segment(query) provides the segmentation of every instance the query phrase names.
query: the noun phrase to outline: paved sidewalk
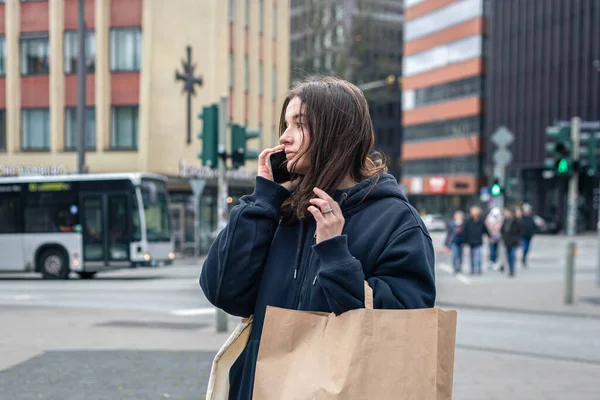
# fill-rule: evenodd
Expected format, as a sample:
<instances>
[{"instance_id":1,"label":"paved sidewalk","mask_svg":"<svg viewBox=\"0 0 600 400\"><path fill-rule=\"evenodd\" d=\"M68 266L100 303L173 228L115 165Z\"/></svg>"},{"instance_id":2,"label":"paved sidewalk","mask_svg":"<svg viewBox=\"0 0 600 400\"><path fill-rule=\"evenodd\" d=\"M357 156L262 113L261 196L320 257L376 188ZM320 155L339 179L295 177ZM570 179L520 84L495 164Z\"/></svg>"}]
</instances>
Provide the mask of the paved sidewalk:
<instances>
[{"instance_id":1,"label":"paved sidewalk","mask_svg":"<svg viewBox=\"0 0 600 400\"><path fill-rule=\"evenodd\" d=\"M575 262L574 304L564 305L564 281L566 236L534 236L527 270L519 266L515 278L510 278L504 273L497 271L484 269L482 276L472 276L465 274L457 279L448 273L451 264L450 255L443 250L443 234L433 234L436 251L438 297L437 304L442 307L452 307L514 310L514 311L581 316L600 318L600 289L596 284L596 236L586 235L576 237L578 251ZM469 271L469 257L465 252L463 272ZM487 260L487 251L484 251L484 259Z\"/></svg>"}]
</instances>

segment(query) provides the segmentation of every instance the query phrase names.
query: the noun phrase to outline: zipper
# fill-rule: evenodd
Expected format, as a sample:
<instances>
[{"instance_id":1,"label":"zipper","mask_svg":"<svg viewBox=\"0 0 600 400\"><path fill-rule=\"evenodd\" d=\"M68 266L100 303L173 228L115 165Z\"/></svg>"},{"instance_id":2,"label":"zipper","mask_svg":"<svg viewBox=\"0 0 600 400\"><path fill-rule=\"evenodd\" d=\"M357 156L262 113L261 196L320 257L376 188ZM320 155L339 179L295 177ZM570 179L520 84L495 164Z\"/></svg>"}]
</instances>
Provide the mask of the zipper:
<instances>
[{"instance_id":1,"label":"zipper","mask_svg":"<svg viewBox=\"0 0 600 400\"><path fill-rule=\"evenodd\" d=\"M314 254L314 249L313 251L312 246L316 241L316 231L313 236L313 240L311 241L310 250L310 254L308 263L302 272L302 277L296 304L297 304L296 309L300 311L300 308L303 304L303 300L306 289L306 281L312 262Z\"/></svg>"}]
</instances>

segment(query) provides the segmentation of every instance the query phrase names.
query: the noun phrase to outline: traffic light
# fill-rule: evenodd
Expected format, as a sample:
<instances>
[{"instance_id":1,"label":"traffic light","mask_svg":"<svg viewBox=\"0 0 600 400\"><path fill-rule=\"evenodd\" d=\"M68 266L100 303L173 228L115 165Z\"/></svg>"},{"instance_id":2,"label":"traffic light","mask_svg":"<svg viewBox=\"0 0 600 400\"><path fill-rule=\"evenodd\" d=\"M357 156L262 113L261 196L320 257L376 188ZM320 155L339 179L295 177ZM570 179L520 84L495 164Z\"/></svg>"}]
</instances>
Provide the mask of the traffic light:
<instances>
[{"instance_id":1,"label":"traffic light","mask_svg":"<svg viewBox=\"0 0 600 400\"><path fill-rule=\"evenodd\" d=\"M202 153L197 156L202 160L202 165L214 169L218 168L218 135L219 125L218 127L219 113L218 106L214 104L212 105L203 107L203 111L198 116L203 122L202 131L197 137L203 141L202 149Z\"/></svg>"},{"instance_id":2,"label":"traffic light","mask_svg":"<svg viewBox=\"0 0 600 400\"><path fill-rule=\"evenodd\" d=\"M231 129L231 144L232 152L231 156L232 160L232 165L234 169L245 165L246 160L251 159L258 159L258 152L247 149L247 141L251 139L260 137L260 131L255 129L248 129L247 127L234 124Z\"/></svg>"},{"instance_id":3,"label":"traffic light","mask_svg":"<svg viewBox=\"0 0 600 400\"><path fill-rule=\"evenodd\" d=\"M600 137L600 132L590 132L582 134L582 144L580 148L580 172L585 174L588 176L595 176L598 174L597 143L598 145L597 137Z\"/></svg>"},{"instance_id":4,"label":"traffic light","mask_svg":"<svg viewBox=\"0 0 600 400\"><path fill-rule=\"evenodd\" d=\"M500 196L502 193L502 189L500 184L499 183L498 179L495 179L494 182L490 188L490 194L494 197Z\"/></svg>"},{"instance_id":5,"label":"traffic light","mask_svg":"<svg viewBox=\"0 0 600 400\"><path fill-rule=\"evenodd\" d=\"M546 129L547 142L546 143L546 168L553 170L556 175L563 176L568 176L572 174L577 167L573 161L572 152L571 130L569 126L557 127L553 126Z\"/></svg>"}]
</instances>

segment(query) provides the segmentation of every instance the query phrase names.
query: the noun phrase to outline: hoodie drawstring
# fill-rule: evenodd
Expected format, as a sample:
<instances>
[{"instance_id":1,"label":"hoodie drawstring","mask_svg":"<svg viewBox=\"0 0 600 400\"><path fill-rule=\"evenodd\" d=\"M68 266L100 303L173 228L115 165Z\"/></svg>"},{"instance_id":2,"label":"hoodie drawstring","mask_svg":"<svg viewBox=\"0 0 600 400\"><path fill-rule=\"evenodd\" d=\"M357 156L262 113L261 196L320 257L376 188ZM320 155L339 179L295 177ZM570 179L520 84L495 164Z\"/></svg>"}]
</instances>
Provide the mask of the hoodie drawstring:
<instances>
[{"instance_id":1,"label":"hoodie drawstring","mask_svg":"<svg viewBox=\"0 0 600 400\"><path fill-rule=\"evenodd\" d=\"M300 226L299 227L299 235L297 245L297 251L294 269L294 280L297 279L297 273L299 268L304 239L306 223L305 225L305 220L306 219L302 218L299 221Z\"/></svg>"}]
</instances>

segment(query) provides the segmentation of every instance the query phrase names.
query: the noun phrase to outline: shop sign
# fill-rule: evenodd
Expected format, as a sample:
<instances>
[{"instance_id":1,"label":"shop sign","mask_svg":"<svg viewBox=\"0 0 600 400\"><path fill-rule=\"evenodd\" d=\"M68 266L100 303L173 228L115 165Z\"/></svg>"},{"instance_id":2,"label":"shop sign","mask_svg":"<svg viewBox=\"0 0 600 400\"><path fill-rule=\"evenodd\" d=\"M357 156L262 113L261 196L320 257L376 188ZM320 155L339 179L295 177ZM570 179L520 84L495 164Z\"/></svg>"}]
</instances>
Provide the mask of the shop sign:
<instances>
[{"instance_id":1,"label":"shop sign","mask_svg":"<svg viewBox=\"0 0 600 400\"><path fill-rule=\"evenodd\" d=\"M414 194L418 194L422 193L423 189L423 179L420 177L413 177L411 180L410 192Z\"/></svg>"},{"instance_id":2,"label":"shop sign","mask_svg":"<svg viewBox=\"0 0 600 400\"><path fill-rule=\"evenodd\" d=\"M0 164L0 176L19 176L42 175L50 176L55 175L60 175L69 173L68 168L64 165L4 165Z\"/></svg>"},{"instance_id":3,"label":"shop sign","mask_svg":"<svg viewBox=\"0 0 600 400\"><path fill-rule=\"evenodd\" d=\"M447 182L446 178L442 177L432 177L430 178L429 179L429 191L436 194L445 193L446 191Z\"/></svg>"},{"instance_id":4,"label":"shop sign","mask_svg":"<svg viewBox=\"0 0 600 400\"><path fill-rule=\"evenodd\" d=\"M218 179L218 170L209 168L204 166L194 165L187 165L184 160L180 160L179 165L180 173L180 177L186 179L195 179L214 180ZM250 181L255 179L257 174L256 172L240 169L236 170L227 170L227 180Z\"/></svg>"}]
</instances>

